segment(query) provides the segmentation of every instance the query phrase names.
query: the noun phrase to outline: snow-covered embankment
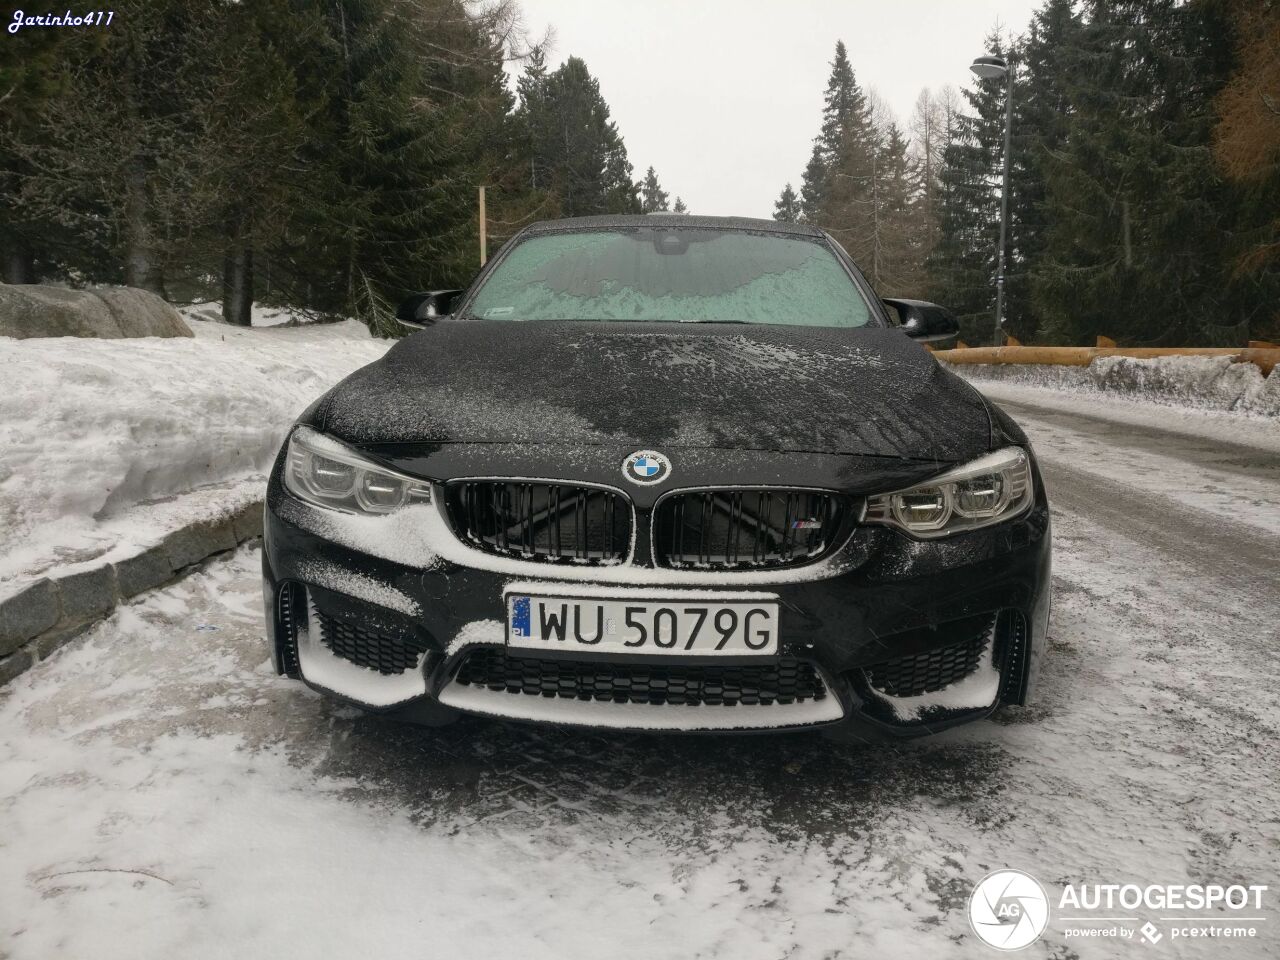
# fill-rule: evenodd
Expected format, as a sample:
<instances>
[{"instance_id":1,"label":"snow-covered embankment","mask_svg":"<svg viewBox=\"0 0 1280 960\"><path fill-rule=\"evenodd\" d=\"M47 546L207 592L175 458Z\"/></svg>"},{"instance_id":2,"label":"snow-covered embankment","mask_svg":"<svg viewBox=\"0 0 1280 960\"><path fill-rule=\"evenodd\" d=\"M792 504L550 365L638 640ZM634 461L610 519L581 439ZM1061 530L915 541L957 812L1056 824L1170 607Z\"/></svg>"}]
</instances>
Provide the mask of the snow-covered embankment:
<instances>
[{"instance_id":1,"label":"snow-covered embankment","mask_svg":"<svg viewBox=\"0 0 1280 960\"><path fill-rule=\"evenodd\" d=\"M1253 363L1235 361L1230 357L1173 356L1147 359L1112 356L1095 358L1088 366L1037 364L949 364L949 369L972 381L1012 383L1087 394L1098 394L1183 407L1228 411L1261 417L1280 417L1280 368L1266 375Z\"/></svg>"},{"instance_id":2,"label":"snow-covered embankment","mask_svg":"<svg viewBox=\"0 0 1280 960\"><path fill-rule=\"evenodd\" d=\"M0 683L20 670L44 652L27 642L49 633L48 649L63 641L61 633L203 556L252 534L268 468L290 423L315 398L352 371L379 357L389 347L356 322L270 329L243 329L188 319L195 338L163 339L0 338L0 603Z\"/></svg>"}]
</instances>

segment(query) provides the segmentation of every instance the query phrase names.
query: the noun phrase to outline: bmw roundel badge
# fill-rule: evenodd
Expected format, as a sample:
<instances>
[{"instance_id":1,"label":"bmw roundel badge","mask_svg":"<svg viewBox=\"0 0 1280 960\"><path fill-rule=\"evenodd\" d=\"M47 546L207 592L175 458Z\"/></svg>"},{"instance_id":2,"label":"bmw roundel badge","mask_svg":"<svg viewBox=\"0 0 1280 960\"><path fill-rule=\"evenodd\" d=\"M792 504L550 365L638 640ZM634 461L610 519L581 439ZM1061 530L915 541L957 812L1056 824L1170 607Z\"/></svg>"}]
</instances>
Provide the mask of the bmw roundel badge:
<instances>
[{"instance_id":1,"label":"bmw roundel badge","mask_svg":"<svg viewBox=\"0 0 1280 960\"><path fill-rule=\"evenodd\" d=\"M663 455L654 451L645 450L636 452L627 457L623 465L624 476L634 484L649 485L660 483L669 476L671 469L670 461Z\"/></svg>"}]
</instances>

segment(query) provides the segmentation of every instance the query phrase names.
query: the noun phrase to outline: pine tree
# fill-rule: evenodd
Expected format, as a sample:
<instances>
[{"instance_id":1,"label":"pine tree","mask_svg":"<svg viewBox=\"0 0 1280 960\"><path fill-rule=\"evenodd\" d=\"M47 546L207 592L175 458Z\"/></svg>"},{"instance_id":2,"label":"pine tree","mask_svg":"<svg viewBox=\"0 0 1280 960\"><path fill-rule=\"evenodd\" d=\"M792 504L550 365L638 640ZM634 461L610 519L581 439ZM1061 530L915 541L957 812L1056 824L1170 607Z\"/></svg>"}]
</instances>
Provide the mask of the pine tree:
<instances>
[{"instance_id":1,"label":"pine tree","mask_svg":"<svg viewBox=\"0 0 1280 960\"><path fill-rule=\"evenodd\" d=\"M668 210L668 193L662 190L654 168L652 164L648 169L644 178L638 186L641 200L641 213L647 213L664 212Z\"/></svg>"},{"instance_id":2,"label":"pine tree","mask_svg":"<svg viewBox=\"0 0 1280 960\"><path fill-rule=\"evenodd\" d=\"M831 72L824 98L824 107L822 123L818 139L824 161L830 164L843 147L851 132L859 131L870 119L867 98L857 83L843 41L837 41Z\"/></svg>"},{"instance_id":3,"label":"pine tree","mask_svg":"<svg viewBox=\"0 0 1280 960\"><path fill-rule=\"evenodd\" d=\"M522 122L527 124L534 154L541 169L539 184L555 193L564 216L640 212L641 205L624 144L597 84L582 59L570 56L563 65L538 82L538 109L523 112Z\"/></svg>"},{"instance_id":4,"label":"pine tree","mask_svg":"<svg viewBox=\"0 0 1280 960\"><path fill-rule=\"evenodd\" d=\"M1050 224L1045 189L1048 162L1060 153L1066 142L1071 107L1068 95L1069 78L1065 53L1074 47L1082 19L1075 10L1075 0L1048 0L1033 16L1025 39L1018 50L1017 77L1014 92L1010 187L1010 223L1006 271L1005 310L1005 331L1028 344L1039 337L1040 313L1032 298L1033 277L1043 264Z\"/></svg>"},{"instance_id":5,"label":"pine tree","mask_svg":"<svg viewBox=\"0 0 1280 960\"><path fill-rule=\"evenodd\" d=\"M201 106L220 98L235 81L235 70L195 68L202 58L227 56L228 18L222 9L192 0L157 0L143 17L128 17L108 31L61 31L68 38L59 48L65 59L55 67L58 93L40 104L38 110L6 149L18 170L17 189L5 202L16 212L16 223L54 222L70 241L59 254L65 268L85 279L123 282L164 295L168 281L186 272L218 215L218 198L212 185L223 162L218 138L201 121Z\"/></svg>"},{"instance_id":6,"label":"pine tree","mask_svg":"<svg viewBox=\"0 0 1280 960\"><path fill-rule=\"evenodd\" d=\"M866 96L858 85L843 41L837 41L826 91L820 132L815 139L811 159L804 173L801 190L802 209L808 222L818 222L827 212L828 192L836 187L830 183L832 172L850 150L867 150L873 138L869 132L872 126Z\"/></svg>"},{"instance_id":7,"label":"pine tree","mask_svg":"<svg viewBox=\"0 0 1280 960\"><path fill-rule=\"evenodd\" d=\"M825 199L827 171L820 144L815 141L809 161L802 176L802 183L800 197L802 219L806 222L812 222L821 216L821 210Z\"/></svg>"},{"instance_id":8,"label":"pine tree","mask_svg":"<svg viewBox=\"0 0 1280 960\"><path fill-rule=\"evenodd\" d=\"M1130 344L1194 345L1239 337L1229 326L1248 319L1260 306L1248 286L1232 283L1228 261L1240 202L1214 173L1211 143L1216 117L1212 102L1229 76L1232 61L1231 34L1222 6L1169 0L1090 0L1076 43L1067 51L1071 108L1065 147L1048 162L1046 256L1035 276L1034 294L1043 314L1047 337L1056 342L1090 343L1101 333Z\"/></svg>"},{"instance_id":9,"label":"pine tree","mask_svg":"<svg viewBox=\"0 0 1280 960\"><path fill-rule=\"evenodd\" d=\"M886 296L919 296L923 286L923 237L920 220L919 170L909 154L909 143L894 123L890 124L879 150L877 166L878 180L875 196L875 275L872 281L879 292Z\"/></svg>"},{"instance_id":10,"label":"pine tree","mask_svg":"<svg viewBox=\"0 0 1280 960\"><path fill-rule=\"evenodd\" d=\"M35 283L43 272L55 272L60 265L57 248L72 241L51 211L33 211L22 204L21 190L35 171L28 159L32 145L42 139L41 119L52 102L65 93L71 77L63 65L73 57L83 55L84 39L78 31L25 29L4 39L15 54L0 60L0 259L0 280L10 283ZM105 37L98 31L95 40L99 45Z\"/></svg>"},{"instance_id":11,"label":"pine tree","mask_svg":"<svg viewBox=\"0 0 1280 960\"><path fill-rule=\"evenodd\" d=\"M807 170L801 198L815 184L820 185L816 206L803 198L802 207L806 220L830 232L864 270L874 277L878 272L878 166L881 138L869 99L857 82L842 43L838 43L825 96L821 131L815 142L813 163L819 163L820 173L815 180Z\"/></svg>"},{"instance_id":12,"label":"pine tree","mask_svg":"<svg viewBox=\"0 0 1280 960\"><path fill-rule=\"evenodd\" d=\"M548 169L549 162L544 152L547 148L546 138L550 130L547 113L547 73L544 50L536 47L531 53L522 75L517 82L517 94L519 98L519 107L515 116L515 124L528 160L529 186L531 190L546 189L550 179Z\"/></svg>"},{"instance_id":13,"label":"pine tree","mask_svg":"<svg viewBox=\"0 0 1280 960\"><path fill-rule=\"evenodd\" d=\"M216 159L203 178L200 190L208 199L213 223L208 236L208 249L196 251L199 262L222 258L221 293L223 320L232 324L249 326L255 293L255 261L286 238L291 209L300 199L292 169L307 136L306 115L311 107L299 99L292 45L319 30L319 18L296 10L282 0L265 0L226 8L218 46L205 51L206 69L224 79L190 108L199 140L218 145L211 155Z\"/></svg>"},{"instance_id":14,"label":"pine tree","mask_svg":"<svg viewBox=\"0 0 1280 960\"><path fill-rule=\"evenodd\" d=\"M673 207L672 212L676 214L688 214L689 212L688 207L681 198L677 196Z\"/></svg>"},{"instance_id":15,"label":"pine tree","mask_svg":"<svg viewBox=\"0 0 1280 960\"><path fill-rule=\"evenodd\" d=\"M789 181L785 186L778 200L776 201L773 216L775 220L783 222L798 222L801 215L801 208L799 199L793 189Z\"/></svg>"}]
</instances>

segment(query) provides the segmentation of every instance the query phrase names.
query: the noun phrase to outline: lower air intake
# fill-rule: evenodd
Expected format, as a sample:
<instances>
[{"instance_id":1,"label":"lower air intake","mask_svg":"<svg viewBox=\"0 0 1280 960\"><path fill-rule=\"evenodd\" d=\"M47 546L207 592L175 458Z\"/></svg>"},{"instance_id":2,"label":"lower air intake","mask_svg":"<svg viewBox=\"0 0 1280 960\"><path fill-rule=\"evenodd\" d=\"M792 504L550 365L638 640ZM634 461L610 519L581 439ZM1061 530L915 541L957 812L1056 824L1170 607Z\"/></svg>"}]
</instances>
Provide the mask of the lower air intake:
<instances>
[{"instance_id":1,"label":"lower air intake","mask_svg":"<svg viewBox=\"0 0 1280 960\"><path fill-rule=\"evenodd\" d=\"M469 653L455 675L457 683L511 693L577 700L661 705L762 706L824 700L827 690L813 663L794 659L747 666L628 664L558 660L510 656L501 648L480 648Z\"/></svg>"},{"instance_id":2,"label":"lower air intake","mask_svg":"<svg viewBox=\"0 0 1280 960\"><path fill-rule=\"evenodd\" d=\"M423 652L418 646L402 638L371 630L350 621L327 615L312 605L313 623L319 627L321 642L336 655L353 663L386 675L398 674L416 666Z\"/></svg>"},{"instance_id":3,"label":"lower air intake","mask_svg":"<svg viewBox=\"0 0 1280 960\"><path fill-rule=\"evenodd\" d=\"M884 661L865 669L867 680L874 689L886 695L896 697L913 697L942 690L972 674L981 661L983 654L991 640L992 627L989 623L972 637L950 645Z\"/></svg>"}]
</instances>

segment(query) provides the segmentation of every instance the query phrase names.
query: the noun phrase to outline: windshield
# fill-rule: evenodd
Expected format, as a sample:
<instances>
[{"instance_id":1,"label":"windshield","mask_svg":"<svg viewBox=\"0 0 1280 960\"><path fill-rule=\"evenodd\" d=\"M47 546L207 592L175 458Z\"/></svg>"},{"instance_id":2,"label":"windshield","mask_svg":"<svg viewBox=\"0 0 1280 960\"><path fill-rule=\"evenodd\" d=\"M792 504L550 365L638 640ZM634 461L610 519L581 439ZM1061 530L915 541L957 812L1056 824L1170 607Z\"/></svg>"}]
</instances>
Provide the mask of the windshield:
<instances>
[{"instance_id":1,"label":"windshield","mask_svg":"<svg viewBox=\"0 0 1280 960\"><path fill-rule=\"evenodd\" d=\"M474 318L522 321L555 320L777 324L829 327L860 327L870 323L871 312L857 285L821 238L732 230L648 227L531 236L508 251L477 292L467 314Z\"/></svg>"}]
</instances>

